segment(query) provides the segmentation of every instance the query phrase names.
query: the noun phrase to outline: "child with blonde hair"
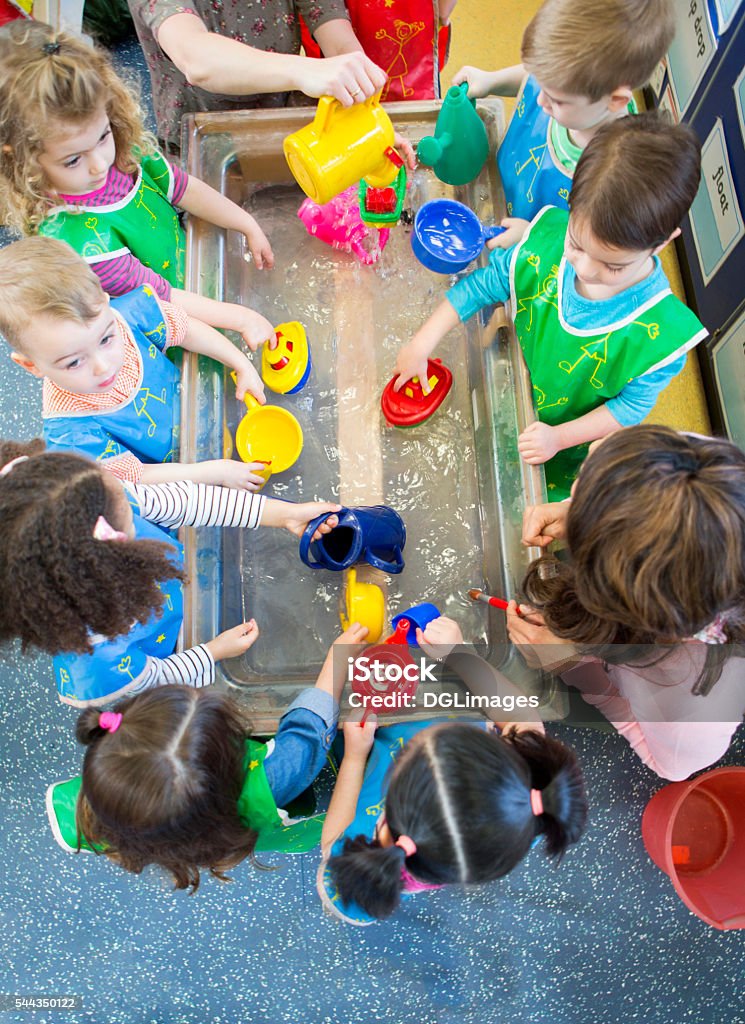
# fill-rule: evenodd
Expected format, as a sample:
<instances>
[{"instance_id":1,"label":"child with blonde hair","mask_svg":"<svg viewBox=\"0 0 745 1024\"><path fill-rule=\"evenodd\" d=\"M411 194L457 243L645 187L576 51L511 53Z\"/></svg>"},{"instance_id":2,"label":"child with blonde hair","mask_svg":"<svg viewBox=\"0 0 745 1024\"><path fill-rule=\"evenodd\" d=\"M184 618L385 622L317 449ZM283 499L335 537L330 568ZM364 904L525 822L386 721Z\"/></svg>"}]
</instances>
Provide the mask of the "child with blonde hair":
<instances>
[{"instance_id":1,"label":"child with blonde hair","mask_svg":"<svg viewBox=\"0 0 745 1024\"><path fill-rule=\"evenodd\" d=\"M300 537L311 519L326 514L314 535L316 539L336 526L340 505L315 502L301 504L265 498L234 489L182 481L157 485L125 484L87 458L64 452L46 452L41 442L0 442L0 642L19 638L24 648L32 646L54 655L53 670L60 700L79 707L104 705L121 696L166 683L186 683L200 688L214 682L216 661L242 655L258 638L258 626L252 619L186 651L175 653L183 618L183 548L170 533L183 526L281 527Z\"/></svg>"},{"instance_id":2,"label":"child with blonde hair","mask_svg":"<svg viewBox=\"0 0 745 1024\"><path fill-rule=\"evenodd\" d=\"M634 110L632 91L646 84L671 43L675 29L673 4L668 0L545 0L527 27L522 40L522 64L490 73L467 65L454 76L454 85L468 81L470 98L491 95L518 96L516 108L496 157L506 198L508 218L502 222L509 230L491 244L506 248L519 240L528 222L546 205L567 208L573 173L580 155L600 127Z\"/></svg>"},{"instance_id":3,"label":"child with blonde hair","mask_svg":"<svg viewBox=\"0 0 745 1024\"><path fill-rule=\"evenodd\" d=\"M491 303L510 300L516 335L530 372L537 418L518 437L518 452L528 464L544 464L550 500L566 497L589 442L641 421L651 410L659 393L684 366L686 353L708 334L691 310L672 294L658 255L680 232L680 224L696 195L700 178L700 143L689 126L670 124L662 114L648 113L613 121L598 131L579 159L570 198L570 213L555 207L543 208L518 246L490 251L489 264L461 279L398 356L396 389L415 375L426 382L426 361L446 332Z\"/></svg>"},{"instance_id":4,"label":"child with blonde hair","mask_svg":"<svg viewBox=\"0 0 745 1024\"><path fill-rule=\"evenodd\" d=\"M175 346L219 360L236 373L238 399L250 391L261 403L265 402L263 383L247 356L219 332L158 297L148 284L110 301L92 269L62 241L34 236L0 249L0 331L12 349L11 359L30 373L44 380L42 410L45 437L50 447L77 451L97 460L120 478L149 484L184 479L256 490L265 481L257 472L262 465L223 459L188 465L171 461L178 452L179 419L178 370L165 354Z\"/></svg>"},{"instance_id":5,"label":"child with blonde hair","mask_svg":"<svg viewBox=\"0 0 745 1024\"><path fill-rule=\"evenodd\" d=\"M184 290L185 237L177 207L218 226L244 234L257 267L273 266L272 248L254 218L227 198L168 162L157 150L154 139L143 127L142 115L134 95L115 72L108 55L77 38L40 23L18 21L0 29L0 219L23 234L38 233L66 241L93 267L107 293L118 296L146 283L159 296L214 327L236 330L253 351L274 334L266 318L242 305L220 302Z\"/></svg>"}]
</instances>

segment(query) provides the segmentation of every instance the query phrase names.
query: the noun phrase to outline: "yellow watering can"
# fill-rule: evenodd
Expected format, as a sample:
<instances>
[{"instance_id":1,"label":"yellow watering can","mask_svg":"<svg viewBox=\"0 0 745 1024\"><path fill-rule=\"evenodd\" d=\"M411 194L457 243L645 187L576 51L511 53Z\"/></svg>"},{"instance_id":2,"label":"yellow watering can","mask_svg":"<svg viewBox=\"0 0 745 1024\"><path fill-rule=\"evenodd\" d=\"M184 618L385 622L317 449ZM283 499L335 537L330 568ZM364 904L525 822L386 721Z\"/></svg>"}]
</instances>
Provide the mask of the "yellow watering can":
<instances>
[{"instance_id":1,"label":"yellow watering can","mask_svg":"<svg viewBox=\"0 0 745 1024\"><path fill-rule=\"evenodd\" d=\"M267 405L262 406L248 391L243 398L248 410L239 423L235 435L235 445L239 456L245 463L264 462L265 470L256 472L267 480L270 475L285 471L296 462L303 448L303 432L297 420L289 411L277 406Z\"/></svg>"},{"instance_id":2,"label":"yellow watering can","mask_svg":"<svg viewBox=\"0 0 745 1024\"><path fill-rule=\"evenodd\" d=\"M389 117L381 105L379 93L364 102L345 108L334 97L324 96L320 98L313 122L285 138L283 148L291 172L306 195L317 204L322 205L364 177L368 185L377 188L384 188L394 181L403 162L394 148L394 129Z\"/></svg>"}]
</instances>

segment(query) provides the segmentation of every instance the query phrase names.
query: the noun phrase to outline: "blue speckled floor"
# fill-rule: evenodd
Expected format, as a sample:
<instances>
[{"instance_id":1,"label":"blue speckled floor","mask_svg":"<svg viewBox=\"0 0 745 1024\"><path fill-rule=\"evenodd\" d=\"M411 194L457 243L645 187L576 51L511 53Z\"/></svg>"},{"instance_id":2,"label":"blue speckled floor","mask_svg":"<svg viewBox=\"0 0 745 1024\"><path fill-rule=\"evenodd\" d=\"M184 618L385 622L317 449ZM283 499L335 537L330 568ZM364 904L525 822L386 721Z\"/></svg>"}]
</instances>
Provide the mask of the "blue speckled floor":
<instances>
[{"instance_id":1,"label":"blue speckled floor","mask_svg":"<svg viewBox=\"0 0 745 1024\"><path fill-rule=\"evenodd\" d=\"M264 874L242 865L229 886L207 879L196 898L172 893L158 876L130 877L101 858L66 855L54 844L43 809L47 783L75 774L81 761L73 739L75 712L56 703L48 658L24 658L13 650L0 665L0 803L3 826L0 883L0 993L82 994L85 1009L78 1013L0 1013L0 1021L83 1021L95 1024L349 1024L385 1021L394 1024L684 1024L745 1024L745 932L718 933L691 914L644 852L639 827L642 809L662 783L639 762L617 734L557 725L550 731L575 746L588 778L592 814L588 834L557 871L536 851L506 880L468 893L450 889L416 898L391 922L367 929L347 928L323 917L314 890L317 855L277 858L279 871ZM33 437L38 430L40 402L38 383L5 360L0 381L0 436ZM745 731L741 731L724 763L745 763Z\"/></svg>"}]
</instances>

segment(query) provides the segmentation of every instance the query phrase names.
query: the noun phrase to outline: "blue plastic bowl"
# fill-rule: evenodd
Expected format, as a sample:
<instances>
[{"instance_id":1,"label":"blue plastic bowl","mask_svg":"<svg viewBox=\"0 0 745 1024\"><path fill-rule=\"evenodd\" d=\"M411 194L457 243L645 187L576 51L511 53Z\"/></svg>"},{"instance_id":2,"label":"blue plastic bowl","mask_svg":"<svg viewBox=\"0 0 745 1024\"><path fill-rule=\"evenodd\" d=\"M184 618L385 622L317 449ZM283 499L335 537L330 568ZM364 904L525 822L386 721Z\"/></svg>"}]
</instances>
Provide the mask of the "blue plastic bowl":
<instances>
[{"instance_id":1,"label":"blue plastic bowl","mask_svg":"<svg viewBox=\"0 0 745 1024\"><path fill-rule=\"evenodd\" d=\"M411 241L413 251L418 260L427 268L437 273L454 274L466 268L482 251L485 241L502 233L506 229L499 226L485 228L475 214L462 203L447 199L437 199L425 203L416 214Z\"/></svg>"}]
</instances>

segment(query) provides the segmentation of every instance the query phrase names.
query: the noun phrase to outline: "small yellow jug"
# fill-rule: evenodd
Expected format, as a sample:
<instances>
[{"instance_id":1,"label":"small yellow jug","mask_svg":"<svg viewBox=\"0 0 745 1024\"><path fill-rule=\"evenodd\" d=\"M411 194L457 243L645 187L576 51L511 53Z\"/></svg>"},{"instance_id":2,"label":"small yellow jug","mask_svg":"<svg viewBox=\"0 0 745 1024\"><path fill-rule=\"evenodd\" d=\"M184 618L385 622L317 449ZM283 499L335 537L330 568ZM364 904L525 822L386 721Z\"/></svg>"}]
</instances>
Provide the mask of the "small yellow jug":
<instances>
[{"instance_id":1,"label":"small yellow jug","mask_svg":"<svg viewBox=\"0 0 745 1024\"><path fill-rule=\"evenodd\" d=\"M389 117L380 103L380 92L364 102L345 108L334 97L324 96L319 99L314 121L285 138L283 148L291 172L306 195L321 206L363 178L371 187L382 188L392 184L403 161L394 148L394 129Z\"/></svg>"}]
</instances>

